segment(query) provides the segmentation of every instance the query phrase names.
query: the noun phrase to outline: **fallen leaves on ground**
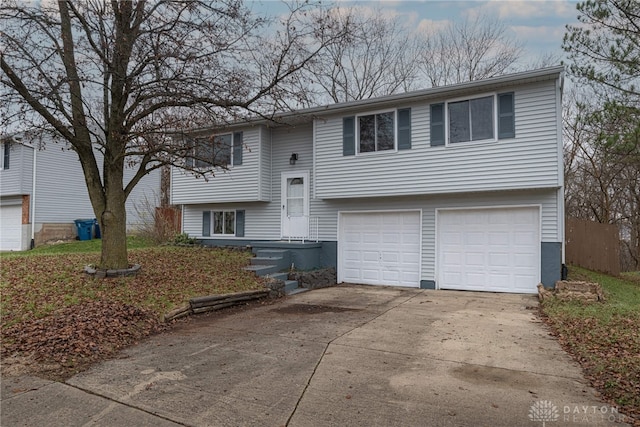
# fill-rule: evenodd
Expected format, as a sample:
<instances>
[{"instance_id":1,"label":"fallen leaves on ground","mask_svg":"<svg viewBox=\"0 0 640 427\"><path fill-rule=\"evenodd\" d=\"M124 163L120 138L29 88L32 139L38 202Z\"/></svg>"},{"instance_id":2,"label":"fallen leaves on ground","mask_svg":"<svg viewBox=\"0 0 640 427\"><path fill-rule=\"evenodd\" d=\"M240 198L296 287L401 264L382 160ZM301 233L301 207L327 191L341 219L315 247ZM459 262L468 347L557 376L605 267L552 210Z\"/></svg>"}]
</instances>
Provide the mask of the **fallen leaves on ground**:
<instances>
[{"instance_id":1,"label":"fallen leaves on ground","mask_svg":"<svg viewBox=\"0 0 640 427\"><path fill-rule=\"evenodd\" d=\"M628 314L624 316L615 316L605 322L599 319L574 316L568 313L558 313L548 316L543 312L544 319L552 327L552 333L563 347L581 366L587 378L592 384L612 406L618 407L619 412L635 418L631 425L640 426L640 314Z\"/></svg>"},{"instance_id":2,"label":"fallen leaves on ground","mask_svg":"<svg viewBox=\"0 0 640 427\"><path fill-rule=\"evenodd\" d=\"M158 332L164 329L153 312L125 304L110 302L94 301L65 308L43 318L30 320L10 326L3 331L3 342L2 353L3 359L12 357L17 360L16 355L28 355L29 359L40 365L33 367L52 377L65 376L69 373L73 373L96 361L111 357L121 349L135 343L142 338ZM48 368L41 369L42 365Z\"/></svg>"},{"instance_id":3,"label":"fallen leaves on ground","mask_svg":"<svg viewBox=\"0 0 640 427\"><path fill-rule=\"evenodd\" d=\"M99 253L28 256L2 259L0 289L2 293L0 326L2 333L2 348L3 372L22 363L21 373L39 373L54 379L65 378L97 361L112 357L121 349L163 329L160 319L163 314L193 297L260 289L264 287L260 278L241 268L249 263L250 253L206 248L157 247L130 251L129 262L143 265L141 272L134 277L101 280L88 277L83 270L85 265L98 262Z\"/></svg>"}]
</instances>

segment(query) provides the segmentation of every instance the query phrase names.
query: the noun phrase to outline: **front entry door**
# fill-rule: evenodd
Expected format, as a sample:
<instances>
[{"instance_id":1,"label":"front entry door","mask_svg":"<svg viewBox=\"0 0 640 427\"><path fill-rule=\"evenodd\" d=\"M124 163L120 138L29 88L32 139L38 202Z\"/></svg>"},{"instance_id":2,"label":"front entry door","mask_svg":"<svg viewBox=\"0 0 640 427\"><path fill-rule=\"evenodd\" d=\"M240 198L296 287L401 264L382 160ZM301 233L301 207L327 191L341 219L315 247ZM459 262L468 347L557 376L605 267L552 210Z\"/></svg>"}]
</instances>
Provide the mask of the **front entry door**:
<instances>
[{"instance_id":1,"label":"front entry door","mask_svg":"<svg viewBox=\"0 0 640 427\"><path fill-rule=\"evenodd\" d=\"M309 174L307 170L303 172L283 172L281 189L282 211L281 223L282 237L285 238L300 240L308 238L309 230Z\"/></svg>"}]
</instances>

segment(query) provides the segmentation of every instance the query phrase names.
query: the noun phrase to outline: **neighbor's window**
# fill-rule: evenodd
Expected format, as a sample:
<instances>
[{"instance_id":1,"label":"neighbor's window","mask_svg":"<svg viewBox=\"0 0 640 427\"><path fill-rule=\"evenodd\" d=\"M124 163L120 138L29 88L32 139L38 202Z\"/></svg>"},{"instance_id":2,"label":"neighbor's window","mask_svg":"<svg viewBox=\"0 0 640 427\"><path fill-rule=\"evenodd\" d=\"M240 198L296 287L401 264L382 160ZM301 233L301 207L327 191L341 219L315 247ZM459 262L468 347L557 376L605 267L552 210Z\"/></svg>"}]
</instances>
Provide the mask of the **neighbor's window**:
<instances>
[{"instance_id":1,"label":"neighbor's window","mask_svg":"<svg viewBox=\"0 0 640 427\"><path fill-rule=\"evenodd\" d=\"M0 169L9 169L10 165L10 149L11 147L9 142L5 140L0 146L1 153L0 158Z\"/></svg>"},{"instance_id":2,"label":"neighbor's window","mask_svg":"<svg viewBox=\"0 0 640 427\"><path fill-rule=\"evenodd\" d=\"M495 139L494 101L495 97L493 95L484 97L467 100L448 103L449 131L449 143Z\"/></svg>"},{"instance_id":3,"label":"neighbor's window","mask_svg":"<svg viewBox=\"0 0 640 427\"><path fill-rule=\"evenodd\" d=\"M232 135L230 132L229 134L217 135L205 138L199 138L195 140L194 155L194 166L197 167L203 168L215 166L227 166L232 164Z\"/></svg>"},{"instance_id":4,"label":"neighbor's window","mask_svg":"<svg viewBox=\"0 0 640 427\"><path fill-rule=\"evenodd\" d=\"M395 111L376 114L358 116L358 142L359 152L361 153L395 149Z\"/></svg>"},{"instance_id":5,"label":"neighbor's window","mask_svg":"<svg viewBox=\"0 0 640 427\"><path fill-rule=\"evenodd\" d=\"M235 235L235 211L213 211L213 219L212 217L213 225L213 235Z\"/></svg>"}]
</instances>

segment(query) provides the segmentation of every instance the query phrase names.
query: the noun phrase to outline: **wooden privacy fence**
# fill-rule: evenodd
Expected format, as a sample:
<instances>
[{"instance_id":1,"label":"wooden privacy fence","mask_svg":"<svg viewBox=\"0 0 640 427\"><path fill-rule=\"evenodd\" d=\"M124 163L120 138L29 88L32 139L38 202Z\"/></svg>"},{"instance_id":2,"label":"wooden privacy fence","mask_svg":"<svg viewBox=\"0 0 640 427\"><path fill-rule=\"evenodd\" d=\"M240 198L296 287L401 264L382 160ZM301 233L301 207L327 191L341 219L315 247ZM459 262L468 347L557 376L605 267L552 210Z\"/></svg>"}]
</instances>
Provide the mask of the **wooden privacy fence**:
<instances>
[{"instance_id":1,"label":"wooden privacy fence","mask_svg":"<svg viewBox=\"0 0 640 427\"><path fill-rule=\"evenodd\" d=\"M620 240L618 227L615 225L598 223L592 221L569 218L566 222L566 232L565 237L566 241L565 252L566 263L593 270L613 275L620 275Z\"/></svg>"},{"instance_id":2,"label":"wooden privacy fence","mask_svg":"<svg viewBox=\"0 0 640 427\"><path fill-rule=\"evenodd\" d=\"M179 209L168 207L156 207L155 224L156 233L163 236L167 235L170 236L180 233L181 229L181 212Z\"/></svg>"}]
</instances>

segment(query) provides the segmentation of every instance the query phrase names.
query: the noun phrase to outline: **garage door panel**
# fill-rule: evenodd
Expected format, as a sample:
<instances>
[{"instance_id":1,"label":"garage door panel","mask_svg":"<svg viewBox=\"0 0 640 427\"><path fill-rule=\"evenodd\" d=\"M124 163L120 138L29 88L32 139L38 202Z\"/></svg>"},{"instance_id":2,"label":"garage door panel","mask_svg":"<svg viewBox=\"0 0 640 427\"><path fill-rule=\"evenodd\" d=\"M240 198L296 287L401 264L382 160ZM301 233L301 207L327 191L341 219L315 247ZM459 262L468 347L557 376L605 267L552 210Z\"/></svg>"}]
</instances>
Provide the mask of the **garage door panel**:
<instances>
[{"instance_id":1,"label":"garage door panel","mask_svg":"<svg viewBox=\"0 0 640 427\"><path fill-rule=\"evenodd\" d=\"M397 265L400 261L400 257L399 253L395 252L382 252L381 262L391 264L391 266Z\"/></svg>"},{"instance_id":2,"label":"garage door panel","mask_svg":"<svg viewBox=\"0 0 640 427\"><path fill-rule=\"evenodd\" d=\"M447 289L462 289L507 292L518 292L535 293L540 273L540 240L539 209L533 207L527 208L515 208L477 209L442 211L438 213L437 226L438 243L437 262L439 288Z\"/></svg>"},{"instance_id":3,"label":"garage door panel","mask_svg":"<svg viewBox=\"0 0 640 427\"><path fill-rule=\"evenodd\" d=\"M466 245L477 245L483 247L486 245L486 233L477 231L473 231L466 234L465 235L463 240Z\"/></svg>"},{"instance_id":4,"label":"garage door panel","mask_svg":"<svg viewBox=\"0 0 640 427\"><path fill-rule=\"evenodd\" d=\"M489 265L493 266L494 267L498 266L499 267L508 267L510 264L510 257L508 253L500 253L490 252L488 256L489 261Z\"/></svg>"},{"instance_id":5,"label":"garage door panel","mask_svg":"<svg viewBox=\"0 0 640 427\"><path fill-rule=\"evenodd\" d=\"M339 269L342 273L341 280L347 282L384 285L419 286L420 255L421 240L420 235L421 224L419 212L373 212L371 213L342 213L340 221L339 246L340 250L339 263ZM359 234L358 239L350 235Z\"/></svg>"},{"instance_id":6,"label":"garage door panel","mask_svg":"<svg viewBox=\"0 0 640 427\"><path fill-rule=\"evenodd\" d=\"M0 207L0 250L9 250L13 251L22 249L22 208L21 203L17 205L5 205Z\"/></svg>"}]
</instances>

